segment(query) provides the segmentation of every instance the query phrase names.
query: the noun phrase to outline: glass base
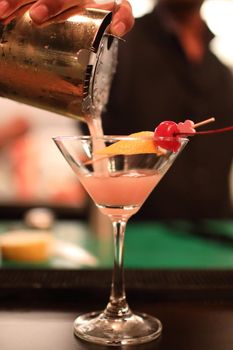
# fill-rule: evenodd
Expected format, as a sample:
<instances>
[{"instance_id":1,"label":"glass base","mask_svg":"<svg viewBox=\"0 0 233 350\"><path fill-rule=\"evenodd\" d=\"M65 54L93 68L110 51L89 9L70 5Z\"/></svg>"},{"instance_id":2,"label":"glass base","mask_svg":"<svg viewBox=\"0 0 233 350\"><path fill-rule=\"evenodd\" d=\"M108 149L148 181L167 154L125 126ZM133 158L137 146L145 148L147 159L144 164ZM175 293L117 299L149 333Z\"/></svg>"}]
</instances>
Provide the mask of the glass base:
<instances>
[{"instance_id":1,"label":"glass base","mask_svg":"<svg viewBox=\"0 0 233 350\"><path fill-rule=\"evenodd\" d=\"M159 337L162 330L162 324L158 319L146 314L134 314L130 313L129 315L115 319L107 317L104 312L94 312L82 315L77 318L74 323L74 334L81 339L98 344L114 346L139 344L151 341Z\"/></svg>"}]
</instances>

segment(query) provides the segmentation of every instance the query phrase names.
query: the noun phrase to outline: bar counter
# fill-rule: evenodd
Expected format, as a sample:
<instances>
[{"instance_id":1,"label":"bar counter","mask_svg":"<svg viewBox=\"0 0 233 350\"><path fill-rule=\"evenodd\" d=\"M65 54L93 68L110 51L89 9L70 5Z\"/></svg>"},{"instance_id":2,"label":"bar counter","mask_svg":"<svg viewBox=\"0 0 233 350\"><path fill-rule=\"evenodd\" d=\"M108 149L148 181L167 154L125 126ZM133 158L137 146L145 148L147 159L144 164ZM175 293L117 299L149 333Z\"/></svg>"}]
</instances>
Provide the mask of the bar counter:
<instances>
[{"instance_id":1,"label":"bar counter","mask_svg":"<svg viewBox=\"0 0 233 350\"><path fill-rule=\"evenodd\" d=\"M146 312L159 318L163 324L163 332L161 337L155 341L138 346L126 347L131 349L182 350L231 350L233 342L233 250L231 241L233 224L229 222L206 222L199 225L181 222L171 223L133 223L129 226L126 237L125 253L126 267L126 289L129 304L133 311ZM84 342L75 338L72 329L73 321L80 313L103 309L107 302L110 290L111 271L110 253L105 255L97 268L69 268L55 267L51 262L42 266L21 266L3 262L0 272L0 349L5 350L52 350L107 349L105 347ZM106 252L95 243L101 239L91 236L82 245L98 257ZM104 239L106 251L109 241Z\"/></svg>"}]
</instances>

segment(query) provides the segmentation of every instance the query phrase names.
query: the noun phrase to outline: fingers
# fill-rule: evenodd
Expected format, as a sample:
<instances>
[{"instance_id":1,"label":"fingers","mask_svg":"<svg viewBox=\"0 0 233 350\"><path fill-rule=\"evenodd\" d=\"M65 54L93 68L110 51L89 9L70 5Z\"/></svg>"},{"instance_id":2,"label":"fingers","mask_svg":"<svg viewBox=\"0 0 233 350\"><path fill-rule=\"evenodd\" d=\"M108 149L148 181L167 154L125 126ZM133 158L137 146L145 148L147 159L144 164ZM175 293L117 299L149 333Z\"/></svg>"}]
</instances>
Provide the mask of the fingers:
<instances>
[{"instance_id":1,"label":"fingers","mask_svg":"<svg viewBox=\"0 0 233 350\"><path fill-rule=\"evenodd\" d=\"M30 8L30 15L32 19L36 24L40 24L64 10L73 6L78 6L82 7L86 6L95 7L100 7L106 9L106 5L102 4L95 3L95 1L87 0L39 0ZM111 30L114 35L121 36L127 33L132 27L134 23L134 19L132 14L132 10L131 6L127 0L123 0L113 18L113 23L111 26Z\"/></svg>"},{"instance_id":2,"label":"fingers","mask_svg":"<svg viewBox=\"0 0 233 350\"><path fill-rule=\"evenodd\" d=\"M4 19L11 15L16 10L23 5L28 4L34 2L30 9L30 14L34 22L40 24L47 20L49 18L57 14L62 11L75 5L83 6L84 0L40 0L36 1L30 0L0 0L0 19Z\"/></svg>"},{"instance_id":3,"label":"fingers","mask_svg":"<svg viewBox=\"0 0 233 350\"><path fill-rule=\"evenodd\" d=\"M112 33L113 34L117 36L122 36L126 34L127 32L131 30L134 24L134 18L132 12L132 8L129 2L125 0L123 0L122 3L117 11L114 16L113 19L110 29Z\"/></svg>"},{"instance_id":4,"label":"fingers","mask_svg":"<svg viewBox=\"0 0 233 350\"><path fill-rule=\"evenodd\" d=\"M32 19L36 24L41 24L50 18L71 7L76 6L84 7L92 4L92 0L37 0L30 8L29 12ZM134 23L134 19L132 13L132 9L130 3L126 0L122 0L122 2L119 6L117 11L114 15L113 20L110 29L112 33L117 36L122 36L128 32L132 28ZM0 0L0 19L5 19L13 13L17 9L21 6L29 3L34 0Z\"/></svg>"},{"instance_id":5,"label":"fingers","mask_svg":"<svg viewBox=\"0 0 233 350\"><path fill-rule=\"evenodd\" d=\"M29 12L32 19L36 24L40 24L44 22L49 18L50 18L71 7L76 5L80 5L81 6L83 2L83 0L78 0L80 1L74 0L39 0L31 7Z\"/></svg>"},{"instance_id":6,"label":"fingers","mask_svg":"<svg viewBox=\"0 0 233 350\"><path fill-rule=\"evenodd\" d=\"M6 18L13 12L21 6L27 4L31 2L33 0L0 0L0 19L4 19Z\"/></svg>"}]
</instances>

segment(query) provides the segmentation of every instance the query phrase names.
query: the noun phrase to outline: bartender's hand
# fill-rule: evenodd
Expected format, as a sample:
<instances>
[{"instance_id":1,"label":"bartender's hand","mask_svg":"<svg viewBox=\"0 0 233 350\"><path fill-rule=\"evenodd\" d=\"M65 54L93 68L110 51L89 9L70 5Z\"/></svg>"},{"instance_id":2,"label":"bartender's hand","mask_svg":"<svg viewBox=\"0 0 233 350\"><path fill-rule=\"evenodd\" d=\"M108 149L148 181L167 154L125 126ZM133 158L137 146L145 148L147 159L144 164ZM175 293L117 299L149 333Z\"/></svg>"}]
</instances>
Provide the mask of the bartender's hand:
<instances>
[{"instance_id":1,"label":"bartender's hand","mask_svg":"<svg viewBox=\"0 0 233 350\"><path fill-rule=\"evenodd\" d=\"M50 18L73 6L88 7L103 7L99 1L100 5L93 6L93 0L38 0L34 2L30 8L29 12L32 19L36 24L41 24ZM118 6L117 10L114 14L113 20L110 28L112 33L117 36L122 36L128 32L132 28L134 23L134 19L132 13L132 9L130 3L126 0L122 0L122 3ZM18 8L23 5L28 4L32 2L32 0L0 0L0 19L4 20L10 15Z\"/></svg>"}]
</instances>

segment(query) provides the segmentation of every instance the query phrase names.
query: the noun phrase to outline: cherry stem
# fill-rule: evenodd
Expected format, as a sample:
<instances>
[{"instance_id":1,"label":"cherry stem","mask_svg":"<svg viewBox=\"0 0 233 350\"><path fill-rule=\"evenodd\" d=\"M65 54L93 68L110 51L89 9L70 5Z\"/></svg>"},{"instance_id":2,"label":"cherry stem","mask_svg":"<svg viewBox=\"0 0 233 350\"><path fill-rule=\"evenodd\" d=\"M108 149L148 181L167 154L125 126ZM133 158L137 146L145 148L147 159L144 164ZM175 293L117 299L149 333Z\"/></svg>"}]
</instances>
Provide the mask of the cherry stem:
<instances>
[{"instance_id":1,"label":"cherry stem","mask_svg":"<svg viewBox=\"0 0 233 350\"><path fill-rule=\"evenodd\" d=\"M212 134L221 133L233 130L233 126L229 126L231 127L227 127L219 129L203 131L192 133L176 133L175 136L190 136L201 135Z\"/></svg>"}]
</instances>

